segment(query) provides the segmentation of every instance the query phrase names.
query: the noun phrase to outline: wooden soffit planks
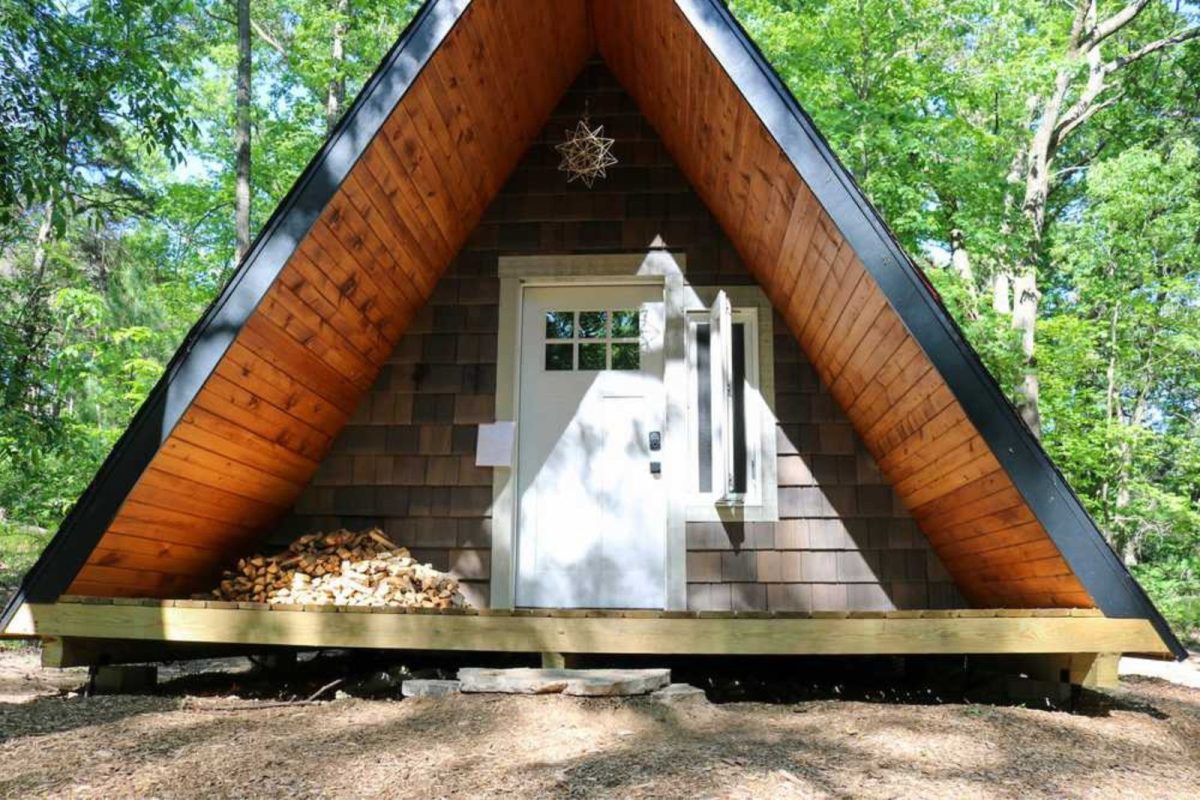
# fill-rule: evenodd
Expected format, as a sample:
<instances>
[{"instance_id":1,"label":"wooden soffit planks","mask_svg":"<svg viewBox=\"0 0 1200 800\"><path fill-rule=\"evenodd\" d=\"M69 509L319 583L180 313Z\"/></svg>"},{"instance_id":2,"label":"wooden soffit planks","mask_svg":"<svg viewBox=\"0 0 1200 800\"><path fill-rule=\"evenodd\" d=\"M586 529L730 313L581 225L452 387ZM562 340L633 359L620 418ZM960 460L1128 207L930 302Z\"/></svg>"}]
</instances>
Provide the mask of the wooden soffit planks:
<instances>
[{"instance_id":1,"label":"wooden soffit planks","mask_svg":"<svg viewBox=\"0 0 1200 800\"><path fill-rule=\"evenodd\" d=\"M459 15L291 253L216 366L149 463L70 586L70 592L114 596L176 596L208 586L215 570L255 540L290 508L406 328L593 49L585 0L475 0L469 4L445 0L438 4Z\"/></svg>"}]
</instances>

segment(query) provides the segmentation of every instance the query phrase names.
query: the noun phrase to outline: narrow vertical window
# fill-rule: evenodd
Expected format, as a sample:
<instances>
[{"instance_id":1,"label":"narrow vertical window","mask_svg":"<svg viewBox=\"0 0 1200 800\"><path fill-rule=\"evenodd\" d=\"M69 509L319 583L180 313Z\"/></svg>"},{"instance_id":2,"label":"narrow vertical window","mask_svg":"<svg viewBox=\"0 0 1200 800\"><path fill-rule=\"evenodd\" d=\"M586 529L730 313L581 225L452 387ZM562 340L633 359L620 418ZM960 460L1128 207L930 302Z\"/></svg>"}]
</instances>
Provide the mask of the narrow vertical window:
<instances>
[{"instance_id":1,"label":"narrow vertical window","mask_svg":"<svg viewBox=\"0 0 1200 800\"><path fill-rule=\"evenodd\" d=\"M691 491L687 512L689 520L772 520L777 518L777 481L775 467L775 420L773 412L773 376L770 307L766 299L740 287L697 289L697 297L687 310L686 337L687 394L690 461L687 466ZM730 301L731 293L742 303L736 307Z\"/></svg>"},{"instance_id":2,"label":"narrow vertical window","mask_svg":"<svg viewBox=\"0 0 1200 800\"><path fill-rule=\"evenodd\" d=\"M696 396L698 467L698 488L702 494L712 493L712 466L713 462L711 382L703 379L695 380ZM695 324L695 375L706 376L710 374L710 326L705 321Z\"/></svg>"},{"instance_id":3,"label":"narrow vertical window","mask_svg":"<svg viewBox=\"0 0 1200 800\"><path fill-rule=\"evenodd\" d=\"M732 404L733 408L731 445L733 450L733 489L735 494L743 496L747 493L747 458L748 460L745 387L746 371L745 324L735 322L732 326Z\"/></svg>"}]
</instances>

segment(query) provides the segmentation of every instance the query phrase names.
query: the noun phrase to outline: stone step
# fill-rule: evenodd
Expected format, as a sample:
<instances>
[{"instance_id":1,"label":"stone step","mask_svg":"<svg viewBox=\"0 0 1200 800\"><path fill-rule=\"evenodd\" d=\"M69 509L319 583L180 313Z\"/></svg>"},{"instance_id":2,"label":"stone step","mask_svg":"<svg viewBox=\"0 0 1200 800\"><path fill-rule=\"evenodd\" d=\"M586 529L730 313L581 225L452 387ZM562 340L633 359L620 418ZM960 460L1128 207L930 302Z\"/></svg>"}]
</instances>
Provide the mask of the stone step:
<instances>
[{"instance_id":1,"label":"stone step","mask_svg":"<svg viewBox=\"0 0 1200 800\"><path fill-rule=\"evenodd\" d=\"M441 697L460 693L461 689L460 681L443 679L411 679L403 681L401 689L402 695L409 698L422 697Z\"/></svg>"},{"instance_id":2,"label":"stone step","mask_svg":"<svg viewBox=\"0 0 1200 800\"><path fill-rule=\"evenodd\" d=\"M461 668L458 675L462 691L468 693L547 694L559 693L576 696L620 696L645 695L670 684L670 671L666 669L551 669L517 668L513 669Z\"/></svg>"},{"instance_id":3,"label":"stone step","mask_svg":"<svg viewBox=\"0 0 1200 800\"><path fill-rule=\"evenodd\" d=\"M681 683L673 683L653 692L650 696L651 700L667 704L684 704L707 703L705 691L689 684Z\"/></svg>"}]
</instances>

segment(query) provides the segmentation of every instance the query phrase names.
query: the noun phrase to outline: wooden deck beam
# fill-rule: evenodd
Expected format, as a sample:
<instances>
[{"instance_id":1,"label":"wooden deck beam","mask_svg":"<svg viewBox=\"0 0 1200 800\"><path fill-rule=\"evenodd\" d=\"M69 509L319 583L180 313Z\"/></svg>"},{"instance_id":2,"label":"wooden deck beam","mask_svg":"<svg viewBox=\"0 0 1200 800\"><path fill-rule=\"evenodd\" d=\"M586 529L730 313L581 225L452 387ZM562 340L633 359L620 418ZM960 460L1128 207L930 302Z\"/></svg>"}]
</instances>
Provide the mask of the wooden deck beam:
<instances>
[{"instance_id":1,"label":"wooden deck beam","mask_svg":"<svg viewBox=\"0 0 1200 800\"><path fill-rule=\"evenodd\" d=\"M9 636L72 637L281 646L564 653L757 655L970 654L995 653L1167 653L1166 648L1149 621L1057 612L957 612L959 616L926 616L917 611L871 616L706 615L584 612L557 614L552 612L396 613L371 609L240 607L236 604L170 602L146 604L127 602L70 602L24 605L4 633Z\"/></svg>"}]
</instances>

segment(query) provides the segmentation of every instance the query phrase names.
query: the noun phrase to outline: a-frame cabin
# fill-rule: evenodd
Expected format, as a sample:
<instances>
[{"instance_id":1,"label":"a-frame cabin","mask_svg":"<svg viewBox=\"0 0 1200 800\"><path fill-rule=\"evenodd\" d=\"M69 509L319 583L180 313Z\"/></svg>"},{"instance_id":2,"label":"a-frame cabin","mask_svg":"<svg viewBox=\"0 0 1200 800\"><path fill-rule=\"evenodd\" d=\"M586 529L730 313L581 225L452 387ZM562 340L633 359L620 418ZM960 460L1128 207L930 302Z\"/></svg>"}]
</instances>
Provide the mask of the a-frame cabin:
<instances>
[{"instance_id":1,"label":"a-frame cabin","mask_svg":"<svg viewBox=\"0 0 1200 800\"><path fill-rule=\"evenodd\" d=\"M428 0L280 206L231 280L187 338L158 385L3 614L7 634L110 641L619 653L1060 653L1081 680L1097 671L1101 653L1183 654L1181 646L991 378L933 291L743 30L718 0ZM473 609L452 613L350 613L180 599L211 588L219 570L241 555L307 531L371 525L464 581ZM554 147L585 113L611 137L617 163L591 188L567 180Z\"/></svg>"}]
</instances>

